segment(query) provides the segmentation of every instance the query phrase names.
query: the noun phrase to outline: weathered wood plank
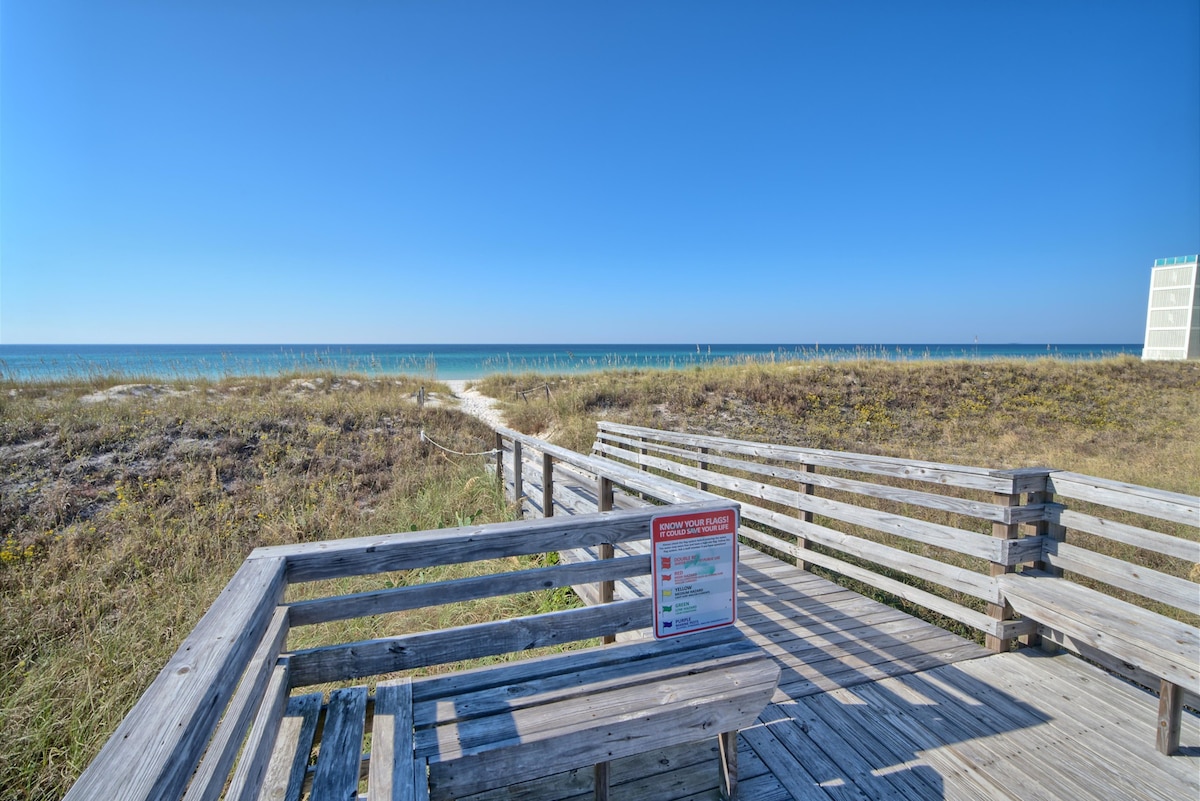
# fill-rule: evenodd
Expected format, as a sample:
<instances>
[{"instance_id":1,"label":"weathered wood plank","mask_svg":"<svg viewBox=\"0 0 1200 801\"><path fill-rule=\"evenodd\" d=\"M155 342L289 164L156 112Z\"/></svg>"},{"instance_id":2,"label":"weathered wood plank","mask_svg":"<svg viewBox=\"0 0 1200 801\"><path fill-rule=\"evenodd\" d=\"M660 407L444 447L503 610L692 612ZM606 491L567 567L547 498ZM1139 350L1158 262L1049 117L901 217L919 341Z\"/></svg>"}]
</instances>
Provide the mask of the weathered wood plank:
<instances>
[{"instance_id":1,"label":"weathered wood plank","mask_svg":"<svg viewBox=\"0 0 1200 801\"><path fill-rule=\"evenodd\" d=\"M702 663L708 670L736 666L763 658L761 652L747 641L742 648L737 642L703 649L670 652L664 657L625 661L577 671L568 670L545 677L454 695L452 703L446 703L444 697L414 706L414 719L418 732L415 742L418 756L428 756L436 742L432 727L494 715L508 714L515 710L535 707L550 701L564 701L603 691L611 691L638 684L681 676ZM463 729L458 736L467 736Z\"/></svg>"},{"instance_id":2,"label":"weathered wood plank","mask_svg":"<svg viewBox=\"0 0 1200 801\"><path fill-rule=\"evenodd\" d=\"M806 470L710 455L705 457L710 465L739 470L785 481L797 482L809 487L813 486L953 513L1006 524L1040 520L1044 512L1042 505L1007 507L974 500L816 473ZM613 447L611 445L632 445L637 441L629 438L601 435L597 449L610 457L624 459L644 468L652 466L675 473L678 468L691 466L665 460L652 461L640 457L646 454ZM695 451L659 445L645 448L657 453L684 458L695 458ZM707 480L705 471L696 471L690 475L680 475Z\"/></svg>"},{"instance_id":3,"label":"weathered wood plank","mask_svg":"<svg viewBox=\"0 0 1200 801\"><path fill-rule=\"evenodd\" d=\"M284 587L284 563L282 559L263 558L259 551L244 563L87 768L65 797L71 801L99 798L146 799L181 796L211 738L217 721L235 691L236 685L267 630Z\"/></svg>"},{"instance_id":4,"label":"weathered wood plank","mask_svg":"<svg viewBox=\"0 0 1200 801\"><path fill-rule=\"evenodd\" d=\"M1154 728L1154 699L1151 694L1114 677L1072 654L1049 655L1037 650L1024 649L997 660L983 660L960 664L957 671L977 683L984 683L1011 703L1016 699L1024 699L1046 717L1045 725L1053 729L1058 742L1071 744L1078 760L1086 764L1101 761L1120 766L1131 776L1143 776L1147 762L1154 763L1162 789L1168 798L1180 796L1171 786L1200 781L1196 763L1189 766L1186 759L1162 760L1157 757L1149 734ZM1200 733L1193 719L1188 735L1200 742ZM952 681L953 675L939 672L937 678ZM988 702L989 696L979 693L979 702Z\"/></svg>"},{"instance_id":5,"label":"weathered wood plank","mask_svg":"<svg viewBox=\"0 0 1200 801\"><path fill-rule=\"evenodd\" d=\"M1200 585L1191 581L1065 543L1051 541L1046 544L1046 563L1052 568L1069 571L1095 579L1110 585L1174 607L1189 614L1200 615Z\"/></svg>"},{"instance_id":6,"label":"weathered wood plank","mask_svg":"<svg viewBox=\"0 0 1200 801\"><path fill-rule=\"evenodd\" d=\"M1118 797L1148 801L1169 801L1180 796L1174 790L1148 782L1135 766L1139 760L1126 760L1128 751L1108 741L1096 742L1107 733L1079 725L1079 716L1073 711L1060 720L1048 715L1037 697L1062 693L1064 688L1054 671L1026 671L1030 661L1021 654L1007 654L994 665L966 666L961 670L933 670L913 689L951 714L956 730L965 733L983 721L991 731L982 737L979 761L1001 758L1014 770L1027 764L1026 772L1052 775L1057 796L1072 792L1086 797L1105 798ZM1075 750L1076 758L1068 761L1051 756L1060 750L1065 736L1082 742ZM1021 681L1004 681L1015 673L1021 675ZM1094 749L1095 757L1087 758ZM1018 698L1031 699L1023 703Z\"/></svg>"},{"instance_id":7,"label":"weathered wood plank","mask_svg":"<svg viewBox=\"0 0 1200 801\"><path fill-rule=\"evenodd\" d=\"M705 446L716 451L884 475L996 492L1012 492L1014 478L997 474L989 469L930 462L771 444L717 437L683 434L602 421L597 424L600 430L645 437L654 440L698 447Z\"/></svg>"},{"instance_id":8,"label":"weathered wood plank","mask_svg":"<svg viewBox=\"0 0 1200 801\"><path fill-rule=\"evenodd\" d=\"M453 709L443 709L432 725L417 732L416 754L433 762L453 760L465 755L479 754L501 746L538 742L566 731L614 724L625 717L640 717L652 708L691 699L702 705L709 694L717 696L734 686L755 687L765 706L779 676L779 667L759 654L750 653L710 663L698 662L687 665L661 666L657 659L623 669L623 675L611 676L593 686L584 674L582 688L569 685L560 689L534 690L522 704L509 707L478 704L464 715ZM725 718L714 718L712 735L728 729ZM681 736L663 745L703 738ZM729 724L746 725L750 721L730 718ZM444 707L456 707L455 699L445 699Z\"/></svg>"},{"instance_id":9,"label":"weathered wood plank","mask_svg":"<svg viewBox=\"0 0 1200 801\"><path fill-rule=\"evenodd\" d=\"M239 749L242 745L248 727L264 699L264 693L270 680L277 658L283 647L289 628L287 609L276 608L269 627L245 672L224 716L184 797L184 801L215 801L224 790Z\"/></svg>"},{"instance_id":10,"label":"weathered wood plank","mask_svg":"<svg viewBox=\"0 0 1200 801\"><path fill-rule=\"evenodd\" d=\"M578 651L546 655L501 665L494 665L415 679L413 685L414 707L418 716L422 714L422 704L440 698L466 696L496 688L518 687L524 683L575 671L623 665L652 658L667 658L672 651L684 654L703 649L724 647L734 651L745 636L735 628L729 627L661 641L650 640L596 647Z\"/></svg>"},{"instance_id":11,"label":"weathered wood plank","mask_svg":"<svg viewBox=\"0 0 1200 801\"><path fill-rule=\"evenodd\" d=\"M761 522L814 543L843 552L932 583L938 584L985 601L999 601L999 593L990 577L903 550L768 510L749 504L742 504L742 514L745 519Z\"/></svg>"},{"instance_id":12,"label":"weathered wood plank","mask_svg":"<svg viewBox=\"0 0 1200 801\"><path fill-rule=\"evenodd\" d=\"M772 748L767 751L775 756L774 764L787 773L792 787L801 778L783 764L790 759L804 768L804 775L811 777L808 793L843 778L841 769L831 757L829 743L819 746L808 737L808 731L796 720L785 712L781 705L772 704L767 706L759 716L759 726L748 737L753 744L765 745L758 731L764 730L782 746L784 753ZM857 801L866 801L869 797L857 783L846 783L837 797Z\"/></svg>"},{"instance_id":13,"label":"weathered wood plank","mask_svg":"<svg viewBox=\"0 0 1200 801\"><path fill-rule=\"evenodd\" d=\"M426 781L423 773L418 777L415 769L413 750L413 717L411 679L405 678L377 684L375 696L368 787L368 797L373 801L416 801L416 781Z\"/></svg>"},{"instance_id":14,"label":"weathered wood plank","mask_svg":"<svg viewBox=\"0 0 1200 801\"><path fill-rule=\"evenodd\" d=\"M510 720L494 721L501 737L484 747L458 749L455 737L448 735L438 756L430 758L430 798L445 799L495 786L499 775L516 782L554 771L548 766L580 767L675 743L696 740L751 723L774 689L779 669L767 659L737 667L689 675L685 683L665 682L647 684L589 696L586 704L576 700L560 704L545 704L530 716L514 710Z\"/></svg>"},{"instance_id":15,"label":"weathered wood plank","mask_svg":"<svg viewBox=\"0 0 1200 801\"><path fill-rule=\"evenodd\" d=\"M649 521L655 511L638 509L564 519L549 518L421 532L413 532L263 548L263 555L287 559L287 580L292 583L375 573L569 549L599 544L649 538ZM710 497L707 501L681 504L680 513L714 510L728 506L729 501Z\"/></svg>"},{"instance_id":16,"label":"weathered wood plank","mask_svg":"<svg viewBox=\"0 0 1200 801\"><path fill-rule=\"evenodd\" d=\"M293 687L358 678L505 653L510 653L651 626L651 601L644 598L617 602L597 607L574 609L435 631L410 634L342 645L328 646L298 651L290 655Z\"/></svg>"},{"instance_id":17,"label":"weathered wood plank","mask_svg":"<svg viewBox=\"0 0 1200 801\"><path fill-rule=\"evenodd\" d=\"M554 458L590 473L597 478L603 476L634 491L645 492L657 498L674 503L685 503L702 501L712 496L708 493L644 473L638 470L612 461L584 455L569 450L505 428L501 428L497 430L507 439L522 442L545 453L551 454Z\"/></svg>"},{"instance_id":18,"label":"weathered wood plank","mask_svg":"<svg viewBox=\"0 0 1200 801\"><path fill-rule=\"evenodd\" d=\"M530 569L413 586L373 591L350 595L289 603L292 625L299 626L441 605L496 596L551 589L604 580L619 579L649 574L651 560L647 554L609 560L603 563L592 562Z\"/></svg>"},{"instance_id":19,"label":"weathered wood plank","mask_svg":"<svg viewBox=\"0 0 1200 801\"><path fill-rule=\"evenodd\" d=\"M1064 508L1059 505L1049 512L1050 520L1070 529L1098 536L1128 545L1200 564L1200 541L1186 539L1090 515Z\"/></svg>"},{"instance_id":20,"label":"weathered wood plank","mask_svg":"<svg viewBox=\"0 0 1200 801\"><path fill-rule=\"evenodd\" d=\"M965 758L978 770L998 785L1017 772L1021 775L1042 777L1036 790L1021 789L1024 798L1062 799L1066 787L1072 787L1085 796L1099 798L1124 784L1126 789L1137 789L1138 778L1106 775L1102 766L1073 762L1062 764L1046 755L1058 745L1058 738L1045 727L1046 719L1035 707L994 691L986 682L977 681L953 669L942 669L919 675L914 674L863 689L863 697L877 704L888 704L896 714L912 716L930 735L930 744L924 747L925 753L953 752L956 757Z\"/></svg>"},{"instance_id":21,"label":"weathered wood plank","mask_svg":"<svg viewBox=\"0 0 1200 801\"><path fill-rule=\"evenodd\" d=\"M1087 642L1059 630L1043 627L1039 631L1044 642L1078 655L1110 672L1142 687L1154 687L1159 685L1160 677L1136 665L1127 663L1118 657L1099 649ZM1200 709L1200 693L1183 687L1184 704L1194 709Z\"/></svg>"},{"instance_id":22,"label":"weathered wood plank","mask_svg":"<svg viewBox=\"0 0 1200 801\"><path fill-rule=\"evenodd\" d=\"M257 798L269 765L283 714L288 702L288 667L286 661L281 661L273 670L267 690L257 713L231 781L226 797L232 801L252 801Z\"/></svg>"},{"instance_id":23,"label":"weathered wood plank","mask_svg":"<svg viewBox=\"0 0 1200 801\"><path fill-rule=\"evenodd\" d=\"M829 797L821 788L816 780L774 735L772 730L765 726L755 726L743 731L742 735L753 750L783 786L787 788L789 798L795 801L828 801Z\"/></svg>"},{"instance_id":24,"label":"weathered wood plank","mask_svg":"<svg viewBox=\"0 0 1200 801\"><path fill-rule=\"evenodd\" d=\"M1057 496L1076 499L1195 527L1200 519L1200 497L1178 493L1068 472L1055 472L1050 478L1050 489Z\"/></svg>"},{"instance_id":25,"label":"weathered wood plank","mask_svg":"<svg viewBox=\"0 0 1200 801\"><path fill-rule=\"evenodd\" d=\"M999 579L1007 600L1018 613L1077 639L1194 692L1200 690L1200 630L1194 627L1064 580L1051 577L1037 578L1022 574L1012 574Z\"/></svg>"},{"instance_id":26,"label":"weathered wood plank","mask_svg":"<svg viewBox=\"0 0 1200 801\"><path fill-rule=\"evenodd\" d=\"M905 774L909 771L882 772L877 776L878 761L868 759L861 751L868 751L851 732L830 725L804 702L789 702L775 707L797 724L795 738L809 741L829 756L828 775L817 774L816 778L824 785L840 782L860 789L870 798L885 801L907 801L907 799L924 797L931 787L907 781L897 781L893 773ZM766 711L760 719L765 720ZM796 749L788 748L796 754Z\"/></svg>"},{"instance_id":27,"label":"weathered wood plank","mask_svg":"<svg viewBox=\"0 0 1200 801\"><path fill-rule=\"evenodd\" d=\"M710 484L755 498L774 502L855 525L860 525L890 534L992 561L1000 561L1000 546L993 537L940 524L923 521L888 512L868 509L848 503L806 494L796 490L710 472L706 478ZM661 467L661 463L674 465L680 475L687 478L695 478L696 468L647 457L653 466Z\"/></svg>"},{"instance_id":28,"label":"weathered wood plank","mask_svg":"<svg viewBox=\"0 0 1200 801\"><path fill-rule=\"evenodd\" d=\"M279 725L274 747L258 798L264 801L299 801L304 785L310 754L315 737L323 701L322 692L290 697L282 720Z\"/></svg>"},{"instance_id":29,"label":"weathered wood plank","mask_svg":"<svg viewBox=\"0 0 1200 801\"><path fill-rule=\"evenodd\" d=\"M859 758L866 763L871 775L886 783L886 788L901 799L938 799L958 796L947 794L959 788L947 787L942 776L938 775L925 759L915 753L912 745L893 729L880 725L860 712L865 703L849 689L839 689L826 694L809 696L783 707L817 732L829 731L835 733L848 747L836 750L839 760L849 760L856 766ZM870 790L875 790L875 782L869 781L863 785ZM878 797L887 798L881 789Z\"/></svg>"},{"instance_id":30,"label":"weathered wood plank","mask_svg":"<svg viewBox=\"0 0 1200 801\"><path fill-rule=\"evenodd\" d=\"M701 792L710 794L709 801L715 801L716 769L717 750L715 738L709 741L682 744L634 755L610 762L610 784L615 795L623 801L674 801ZM585 768L556 774L467 796L458 801L593 801L591 772ZM739 770L742 781L771 775L744 743L741 743ZM743 795L744 799L758 799L758 795Z\"/></svg>"},{"instance_id":31,"label":"weathered wood plank","mask_svg":"<svg viewBox=\"0 0 1200 801\"><path fill-rule=\"evenodd\" d=\"M315 799L356 799L359 781L367 699L367 688L362 686L331 690L310 796Z\"/></svg>"},{"instance_id":32,"label":"weathered wood plank","mask_svg":"<svg viewBox=\"0 0 1200 801\"><path fill-rule=\"evenodd\" d=\"M905 600L911 601L964 624L983 631L1013 637L1034 631L1033 625L1020 621L996 621L985 614L968 608L936 595L814 550L796 548L789 543L744 527L738 533L746 538L764 542L768 546L875 587Z\"/></svg>"}]
</instances>

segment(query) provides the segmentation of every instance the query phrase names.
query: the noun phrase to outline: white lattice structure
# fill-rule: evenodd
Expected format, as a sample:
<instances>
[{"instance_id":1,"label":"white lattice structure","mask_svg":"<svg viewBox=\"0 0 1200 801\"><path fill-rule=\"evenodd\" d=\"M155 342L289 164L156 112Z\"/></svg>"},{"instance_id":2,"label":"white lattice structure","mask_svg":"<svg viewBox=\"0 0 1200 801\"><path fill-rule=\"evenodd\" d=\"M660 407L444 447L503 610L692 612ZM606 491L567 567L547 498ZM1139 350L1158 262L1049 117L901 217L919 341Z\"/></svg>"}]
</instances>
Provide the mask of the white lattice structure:
<instances>
[{"instance_id":1,"label":"white lattice structure","mask_svg":"<svg viewBox=\"0 0 1200 801\"><path fill-rule=\"evenodd\" d=\"M1200 283L1198 279L1200 268L1197 255L1157 259L1152 271L1143 354L1143 360L1200 359Z\"/></svg>"}]
</instances>

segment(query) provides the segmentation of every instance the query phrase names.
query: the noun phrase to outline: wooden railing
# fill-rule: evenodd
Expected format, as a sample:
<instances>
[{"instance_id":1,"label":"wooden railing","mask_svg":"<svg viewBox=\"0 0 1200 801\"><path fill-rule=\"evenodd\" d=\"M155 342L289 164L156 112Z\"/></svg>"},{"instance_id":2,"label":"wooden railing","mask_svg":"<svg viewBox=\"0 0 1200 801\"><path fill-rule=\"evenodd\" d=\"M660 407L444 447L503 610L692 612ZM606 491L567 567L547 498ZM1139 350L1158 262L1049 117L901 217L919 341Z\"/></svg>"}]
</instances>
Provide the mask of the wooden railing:
<instances>
[{"instance_id":1,"label":"wooden railing","mask_svg":"<svg viewBox=\"0 0 1200 801\"><path fill-rule=\"evenodd\" d=\"M67 799L183 799L210 801L222 796L229 799L257 798L288 697L293 688L366 677L595 638L651 626L651 599L643 598L439 630L382 636L363 641L289 650L285 642L293 628L463 601L648 575L649 555L626 556L590 563L557 565L395 588L381 578L373 590L286 603L288 585L402 571L648 539L652 509L262 548L252 553L69 792ZM728 500L681 505L680 512L728 509Z\"/></svg>"},{"instance_id":2,"label":"wooden railing","mask_svg":"<svg viewBox=\"0 0 1200 801\"><path fill-rule=\"evenodd\" d=\"M1051 569L1178 618L1194 626L1200 616L1200 589L1195 581L1152 567L1161 561L1178 573L1200 572L1200 511L1195 497L1044 468L998 470L768 444L601 422L593 452L642 476L653 475L688 482L742 502L743 536L804 566L815 565L984 632L990 648L1003 651L1014 637L1037 634L1032 621L1015 619L995 578L1023 567ZM1120 670L1110 657L1107 667Z\"/></svg>"},{"instance_id":3,"label":"wooden railing","mask_svg":"<svg viewBox=\"0 0 1200 801\"><path fill-rule=\"evenodd\" d=\"M993 577L1038 560L1042 551L1047 469L997 470L785 446L671 432L601 422L593 452L631 468L694 483L743 503L744 537L805 567L814 565L855 580L983 632L991 648L1005 650L1013 638L1034 632L1030 622L1011 619Z\"/></svg>"},{"instance_id":4,"label":"wooden railing","mask_svg":"<svg viewBox=\"0 0 1200 801\"><path fill-rule=\"evenodd\" d=\"M501 489L511 486L510 496L519 501L537 501L536 507L544 517L553 516L555 504L577 513L588 513L612 508L612 487L618 485L633 493L664 503L684 503L711 500L717 496L644 471L628 467L616 461L585 455L506 428L496 428L496 476ZM542 486L541 498L529 498L525 491L526 479L534 480ZM571 490L555 479L558 471L569 471ZM526 457L526 450L539 452L542 458ZM589 485L588 491L579 491L580 484Z\"/></svg>"}]
</instances>

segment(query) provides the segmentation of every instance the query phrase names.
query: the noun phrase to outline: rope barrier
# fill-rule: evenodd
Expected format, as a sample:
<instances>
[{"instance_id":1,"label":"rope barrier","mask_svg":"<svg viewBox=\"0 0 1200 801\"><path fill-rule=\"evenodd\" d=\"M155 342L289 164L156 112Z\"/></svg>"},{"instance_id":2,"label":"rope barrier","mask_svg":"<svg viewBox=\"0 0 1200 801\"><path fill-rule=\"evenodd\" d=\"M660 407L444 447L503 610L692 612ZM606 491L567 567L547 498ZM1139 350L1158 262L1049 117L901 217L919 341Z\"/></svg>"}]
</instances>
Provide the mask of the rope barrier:
<instances>
[{"instance_id":1,"label":"rope barrier","mask_svg":"<svg viewBox=\"0 0 1200 801\"><path fill-rule=\"evenodd\" d=\"M486 451L467 453L454 450L441 445L428 437L423 428L420 432L420 442L433 445L441 450L451 454L467 457L474 456L484 456L495 455L499 450L493 449Z\"/></svg>"},{"instance_id":2,"label":"rope barrier","mask_svg":"<svg viewBox=\"0 0 1200 801\"><path fill-rule=\"evenodd\" d=\"M523 400L527 400L527 395L539 390L544 390L548 403L551 397L551 389L548 383L547 383L523 390L515 390L515 394Z\"/></svg>"}]
</instances>

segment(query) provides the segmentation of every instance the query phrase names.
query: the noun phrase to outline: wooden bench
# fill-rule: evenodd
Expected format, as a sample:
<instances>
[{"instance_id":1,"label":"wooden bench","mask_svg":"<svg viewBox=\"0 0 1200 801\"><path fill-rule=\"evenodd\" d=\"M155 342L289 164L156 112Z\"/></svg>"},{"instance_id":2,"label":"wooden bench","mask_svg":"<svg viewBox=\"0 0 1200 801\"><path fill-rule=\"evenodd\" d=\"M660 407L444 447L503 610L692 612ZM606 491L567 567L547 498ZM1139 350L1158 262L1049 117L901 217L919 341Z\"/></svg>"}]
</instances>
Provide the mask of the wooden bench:
<instances>
[{"instance_id":1,"label":"wooden bench","mask_svg":"<svg viewBox=\"0 0 1200 801\"><path fill-rule=\"evenodd\" d=\"M1143 670L1161 680L1156 747L1166 755L1178 751L1182 711L1182 690L1200 691L1200 629L1039 570L999 576L998 582L1005 599L1017 613L1055 631L1061 632L1081 644L1116 657L1129 667Z\"/></svg>"},{"instance_id":2,"label":"wooden bench","mask_svg":"<svg viewBox=\"0 0 1200 801\"><path fill-rule=\"evenodd\" d=\"M366 759L370 799L428 799L442 801L588 766L596 766L595 798L607 799L608 761L717 736L720 744L719 779L723 798L737 797L736 731L751 724L769 701L779 680L780 667L734 627L658 640L633 641L431 677L378 684L372 720L366 686L333 691L327 707L315 768L307 768L322 700L319 693L292 697L280 729L261 798L298 799L305 782L311 782L312 798L353 798ZM370 755L362 758L362 738L368 724L373 735Z\"/></svg>"}]
</instances>

